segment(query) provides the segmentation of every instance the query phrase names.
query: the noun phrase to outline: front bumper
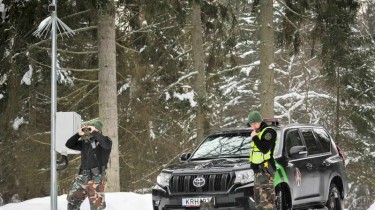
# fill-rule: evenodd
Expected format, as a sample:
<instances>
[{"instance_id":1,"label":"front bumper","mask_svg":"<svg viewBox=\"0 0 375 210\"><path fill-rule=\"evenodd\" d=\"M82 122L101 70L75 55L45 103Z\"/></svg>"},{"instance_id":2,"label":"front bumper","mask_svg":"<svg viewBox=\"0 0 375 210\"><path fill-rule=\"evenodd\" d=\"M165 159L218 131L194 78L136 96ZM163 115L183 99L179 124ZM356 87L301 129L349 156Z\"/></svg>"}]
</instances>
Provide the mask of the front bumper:
<instances>
[{"instance_id":1,"label":"front bumper","mask_svg":"<svg viewBox=\"0 0 375 210\"><path fill-rule=\"evenodd\" d=\"M175 194L170 194L167 188L163 188L157 185L153 188L152 193L152 202L154 210L192 210L199 209L199 207L190 207L182 206L182 198L189 198L212 197L214 202L214 210L221 210L255 210L255 205L253 199L253 183L235 188L234 187L230 189L226 192L211 193L207 192L203 193L195 193L181 194L183 193Z\"/></svg>"}]
</instances>

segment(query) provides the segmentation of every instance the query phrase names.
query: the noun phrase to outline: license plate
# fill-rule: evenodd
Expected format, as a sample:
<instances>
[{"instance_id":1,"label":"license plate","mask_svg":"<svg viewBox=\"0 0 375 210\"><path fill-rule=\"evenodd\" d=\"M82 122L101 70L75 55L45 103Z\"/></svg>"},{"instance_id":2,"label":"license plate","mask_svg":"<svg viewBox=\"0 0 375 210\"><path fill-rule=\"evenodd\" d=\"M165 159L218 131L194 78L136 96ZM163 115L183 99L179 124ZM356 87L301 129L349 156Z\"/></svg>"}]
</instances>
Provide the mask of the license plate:
<instances>
[{"instance_id":1,"label":"license plate","mask_svg":"<svg viewBox=\"0 0 375 210\"><path fill-rule=\"evenodd\" d=\"M191 207L199 207L201 203L206 202L210 202L214 199L211 197L202 197L198 198L182 198L182 206Z\"/></svg>"}]
</instances>

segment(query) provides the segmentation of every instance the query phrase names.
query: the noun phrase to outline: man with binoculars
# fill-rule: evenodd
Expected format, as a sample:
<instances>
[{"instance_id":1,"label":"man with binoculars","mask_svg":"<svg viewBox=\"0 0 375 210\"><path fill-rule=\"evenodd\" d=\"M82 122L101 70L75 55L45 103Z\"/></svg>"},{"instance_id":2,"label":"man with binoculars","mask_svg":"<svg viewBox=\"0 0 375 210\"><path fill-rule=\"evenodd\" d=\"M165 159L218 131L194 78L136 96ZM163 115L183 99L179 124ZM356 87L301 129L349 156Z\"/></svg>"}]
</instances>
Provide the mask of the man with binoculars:
<instances>
[{"instance_id":1,"label":"man with binoculars","mask_svg":"<svg viewBox=\"0 0 375 210\"><path fill-rule=\"evenodd\" d=\"M105 209L106 205L105 200L104 189L107 181L106 170L112 146L112 142L109 137L102 135L103 123L98 119L94 119L84 123L83 127L79 129L77 133L70 138L66 143L66 147L71 149L81 151L81 163L78 174L75 179L70 188L67 196L68 204L68 210L78 210L85 199L88 196L91 210L100 210Z\"/></svg>"}]
</instances>

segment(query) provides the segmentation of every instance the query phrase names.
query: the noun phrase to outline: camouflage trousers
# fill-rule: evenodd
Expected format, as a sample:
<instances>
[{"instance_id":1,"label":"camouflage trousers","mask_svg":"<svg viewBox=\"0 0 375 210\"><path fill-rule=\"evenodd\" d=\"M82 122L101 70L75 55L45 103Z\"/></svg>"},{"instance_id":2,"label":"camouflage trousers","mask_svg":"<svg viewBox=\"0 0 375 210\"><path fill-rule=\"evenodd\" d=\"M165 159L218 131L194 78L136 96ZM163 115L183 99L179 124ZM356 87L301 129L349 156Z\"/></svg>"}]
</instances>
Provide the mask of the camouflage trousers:
<instances>
[{"instance_id":1,"label":"camouflage trousers","mask_svg":"<svg viewBox=\"0 0 375 210\"><path fill-rule=\"evenodd\" d=\"M78 175L75 179L71 186L67 196L68 206L67 210L80 210L80 207L83 201L88 197L90 205L90 210L102 210L106 207L104 191L107 179L106 175L93 175L92 177L87 175Z\"/></svg>"},{"instance_id":2,"label":"camouflage trousers","mask_svg":"<svg viewBox=\"0 0 375 210\"><path fill-rule=\"evenodd\" d=\"M276 209L275 202L275 193L273 183L273 176L267 173L263 173L260 171L255 174L254 183L254 197L256 208L258 210L272 210Z\"/></svg>"}]
</instances>

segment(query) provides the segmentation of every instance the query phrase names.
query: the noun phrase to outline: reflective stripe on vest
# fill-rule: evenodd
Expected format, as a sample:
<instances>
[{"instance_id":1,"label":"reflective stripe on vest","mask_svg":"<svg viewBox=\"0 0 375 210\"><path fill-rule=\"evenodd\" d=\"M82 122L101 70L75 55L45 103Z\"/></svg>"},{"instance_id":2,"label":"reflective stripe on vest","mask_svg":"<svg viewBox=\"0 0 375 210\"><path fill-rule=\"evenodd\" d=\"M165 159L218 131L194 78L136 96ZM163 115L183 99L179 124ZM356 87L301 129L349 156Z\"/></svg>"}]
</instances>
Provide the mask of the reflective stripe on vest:
<instances>
[{"instance_id":1,"label":"reflective stripe on vest","mask_svg":"<svg viewBox=\"0 0 375 210\"><path fill-rule=\"evenodd\" d=\"M249 159L249 162L256 164L260 164L267 160L269 160L271 157L271 150L269 151L265 154L263 154L255 144L254 141L251 141L250 145L252 149ZM267 128L271 128L269 127L267 127L262 130L262 131L257 134L258 138L261 140L262 135Z\"/></svg>"}]
</instances>

